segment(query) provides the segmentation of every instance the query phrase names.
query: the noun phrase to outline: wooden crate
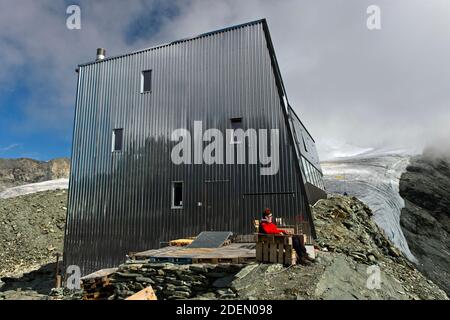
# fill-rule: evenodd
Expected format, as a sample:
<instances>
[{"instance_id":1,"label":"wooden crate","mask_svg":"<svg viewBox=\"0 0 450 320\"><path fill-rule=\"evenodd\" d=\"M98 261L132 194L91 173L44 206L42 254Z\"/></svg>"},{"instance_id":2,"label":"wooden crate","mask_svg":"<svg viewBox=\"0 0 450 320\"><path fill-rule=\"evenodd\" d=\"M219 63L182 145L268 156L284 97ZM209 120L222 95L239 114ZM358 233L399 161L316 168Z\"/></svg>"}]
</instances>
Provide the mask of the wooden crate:
<instances>
[{"instance_id":1,"label":"wooden crate","mask_svg":"<svg viewBox=\"0 0 450 320\"><path fill-rule=\"evenodd\" d=\"M114 294L114 287L112 286L110 277L118 268L111 268L109 269L103 269L86 276L81 279L81 287L83 290L83 300L103 300L109 297Z\"/></svg>"},{"instance_id":2,"label":"wooden crate","mask_svg":"<svg viewBox=\"0 0 450 320\"><path fill-rule=\"evenodd\" d=\"M258 234L258 240L256 246L256 261L264 263L279 263L285 265L296 265L296 253L293 247L292 236L286 235L278 235Z\"/></svg>"}]
</instances>

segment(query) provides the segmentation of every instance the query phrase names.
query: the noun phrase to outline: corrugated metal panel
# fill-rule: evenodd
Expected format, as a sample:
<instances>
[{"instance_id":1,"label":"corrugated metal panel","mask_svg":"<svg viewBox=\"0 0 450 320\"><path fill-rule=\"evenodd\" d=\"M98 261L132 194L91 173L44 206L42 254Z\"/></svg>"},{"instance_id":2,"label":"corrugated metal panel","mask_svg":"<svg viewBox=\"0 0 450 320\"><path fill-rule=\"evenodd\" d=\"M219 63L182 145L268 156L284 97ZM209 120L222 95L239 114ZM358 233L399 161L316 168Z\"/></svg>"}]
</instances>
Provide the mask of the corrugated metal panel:
<instances>
[{"instance_id":1,"label":"corrugated metal panel","mask_svg":"<svg viewBox=\"0 0 450 320\"><path fill-rule=\"evenodd\" d=\"M265 206L271 207L275 215L290 224L300 221L310 222L311 218L305 192L284 110L281 103L279 79L274 76L274 56L268 48L271 44L265 29L265 20L193 39L100 62L80 66L73 143L68 215L65 239L65 263L79 265L84 273L119 264L128 252L158 247L163 242L180 237L193 236L204 230L253 233L253 219L258 218ZM185 128L192 132L194 121L202 121L204 128L231 129L230 120L234 117L243 117L243 129L251 128L258 129L275 128L280 130L280 169L276 176L260 176L260 165L174 165L169 157L175 143L170 140L172 131L178 128ZM171 187L173 181L184 181L184 209L171 209ZM124 128L124 151L111 153L112 130L116 128ZM142 70L152 70L152 93L140 93L140 78Z\"/></svg>"},{"instance_id":2,"label":"corrugated metal panel","mask_svg":"<svg viewBox=\"0 0 450 320\"><path fill-rule=\"evenodd\" d=\"M290 118L292 122L293 126L293 131L295 135L296 141L301 155L307 159L317 170L322 171L318 154L315 144L313 139L303 124L292 109L293 108L289 108L290 114Z\"/></svg>"}]
</instances>

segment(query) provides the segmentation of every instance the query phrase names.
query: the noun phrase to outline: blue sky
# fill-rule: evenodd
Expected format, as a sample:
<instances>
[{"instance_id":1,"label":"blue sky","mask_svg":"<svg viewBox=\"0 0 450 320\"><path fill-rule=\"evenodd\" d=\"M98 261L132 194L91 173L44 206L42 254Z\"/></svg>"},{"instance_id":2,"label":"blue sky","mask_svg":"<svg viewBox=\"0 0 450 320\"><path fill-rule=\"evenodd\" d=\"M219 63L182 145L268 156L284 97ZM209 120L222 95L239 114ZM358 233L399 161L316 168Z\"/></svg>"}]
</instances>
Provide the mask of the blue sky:
<instances>
[{"instance_id":1,"label":"blue sky","mask_svg":"<svg viewBox=\"0 0 450 320\"><path fill-rule=\"evenodd\" d=\"M288 0L282 1L260 0L170 0L96 0L71 1L55 0L0 0L0 132L0 157L28 157L43 160L70 155L76 85L76 65L94 60L96 48L104 47L111 56L262 18L267 18L290 101L316 140L321 156L331 147L353 145L363 148L372 147L421 147L437 139L450 141L450 58L450 2L443 0L377 0ZM382 30L369 32L366 25L366 9L372 3L381 7ZM78 4L81 9L81 30L66 29L66 9L69 4Z\"/></svg>"}]
</instances>

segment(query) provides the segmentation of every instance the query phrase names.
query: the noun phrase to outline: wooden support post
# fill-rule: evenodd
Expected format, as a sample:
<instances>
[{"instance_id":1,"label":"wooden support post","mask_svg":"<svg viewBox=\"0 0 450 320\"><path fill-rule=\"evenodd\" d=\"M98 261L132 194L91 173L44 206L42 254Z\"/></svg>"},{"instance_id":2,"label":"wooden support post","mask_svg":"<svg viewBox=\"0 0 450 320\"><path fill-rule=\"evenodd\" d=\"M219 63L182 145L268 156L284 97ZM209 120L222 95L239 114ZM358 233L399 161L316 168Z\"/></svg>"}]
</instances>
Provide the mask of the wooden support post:
<instances>
[{"instance_id":1,"label":"wooden support post","mask_svg":"<svg viewBox=\"0 0 450 320\"><path fill-rule=\"evenodd\" d=\"M284 245L283 243L279 243L278 246L278 255L277 262L283 264L284 264L284 256L285 254Z\"/></svg>"},{"instance_id":2,"label":"wooden support post","mask_svg":"<svg viewBox=\"0 0 450 320\"><path fill-rule=\"evenodd\" d=\"M262 261L265 262L269 262L269 242L264 242L263 245L263 257Z\"/></svg>"},{"instance_id":3,"label":"wooden support post","mask_svg":"<svg viewBox=\"0 0 450 320\"><path fill-rule=\"evenodd\" d=\"M269 256L270 254L270 258L269 262L273 263L277 263L278 253L277 255L277 250L278 244L276 243L271 243L270 246L270 251Z\"/></svg>"},{"instance_id":4,"label":"wooden support post","mask_svg":"<svg viewBox=\"0 0 450 320\"><path fill-rule=\"evenodd\" d=\"M58 251L56 254L56 260L55 277L55 288L60 288L61 286L61 275L59 273L60 269L59 265L59 261L60 255Z\"/></svg>"},{"instance_id":5,"label":"wooden support post","mask_svg":"<svg viewBox=\"0 0 450 320\"><path fill-rule=\"evenodd\" d=\"M261 261L262 263L263 259L263 243L261 242L257 242L256 245L256 259L257 261Z\"/></svg>"}]
</instances>

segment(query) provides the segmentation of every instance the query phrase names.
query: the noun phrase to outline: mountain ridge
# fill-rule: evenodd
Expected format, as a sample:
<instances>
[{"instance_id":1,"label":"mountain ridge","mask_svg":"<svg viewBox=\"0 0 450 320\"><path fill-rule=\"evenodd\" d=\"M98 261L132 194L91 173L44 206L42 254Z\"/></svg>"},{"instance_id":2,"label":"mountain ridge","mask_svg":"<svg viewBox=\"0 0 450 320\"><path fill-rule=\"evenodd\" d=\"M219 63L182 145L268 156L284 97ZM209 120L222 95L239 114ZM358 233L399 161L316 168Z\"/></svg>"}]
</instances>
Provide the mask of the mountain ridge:
<instances>
[{"instance_id":1,"label":"mountain ridge","mask_svg":"<svg viewBox=\"0 0 450 320\"><path fill-rule=\"evenodd\" d=\"M27 184L40 182L64 178L68 178L70 171L70 159L65 157L61 158L57 158L47 161L41 161L29 158L17 158L13 159L9 158L0 158L0 192L5 190L5 189Z\"/></svg>"}]
</instances>

